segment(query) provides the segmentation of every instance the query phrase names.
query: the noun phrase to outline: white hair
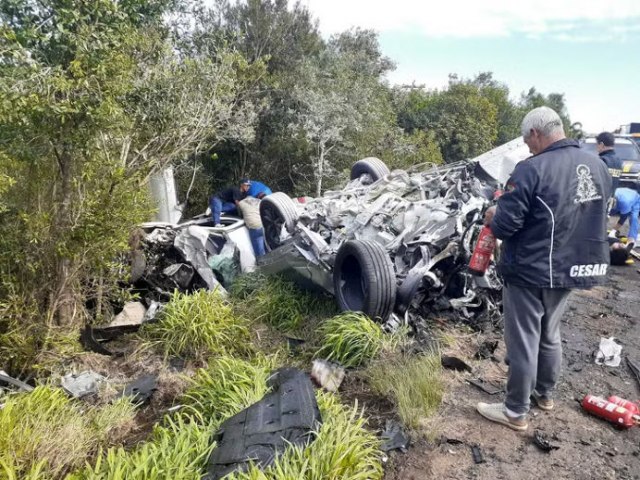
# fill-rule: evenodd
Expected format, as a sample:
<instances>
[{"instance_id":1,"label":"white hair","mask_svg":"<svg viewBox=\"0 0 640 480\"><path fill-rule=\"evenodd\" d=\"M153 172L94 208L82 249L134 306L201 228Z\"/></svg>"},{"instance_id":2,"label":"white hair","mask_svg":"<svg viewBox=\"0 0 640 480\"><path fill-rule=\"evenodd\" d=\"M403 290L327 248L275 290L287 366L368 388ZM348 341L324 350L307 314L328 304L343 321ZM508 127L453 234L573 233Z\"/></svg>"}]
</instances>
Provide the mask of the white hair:
<instances>
[{"instance_id":1,"label":"white hair","mask_svg":"<svg viewBox=\"0 0 640 480\"><path fill-rule=\"evenodd\" d=\"M521 124L521 132L523 137L527 137L533 129L537 131L543 136L547 137L553 134L561 133L564 134L563 124L558 114L553 109L543 106L534 109L527 113Z\"/></svg>"}]
</instances>

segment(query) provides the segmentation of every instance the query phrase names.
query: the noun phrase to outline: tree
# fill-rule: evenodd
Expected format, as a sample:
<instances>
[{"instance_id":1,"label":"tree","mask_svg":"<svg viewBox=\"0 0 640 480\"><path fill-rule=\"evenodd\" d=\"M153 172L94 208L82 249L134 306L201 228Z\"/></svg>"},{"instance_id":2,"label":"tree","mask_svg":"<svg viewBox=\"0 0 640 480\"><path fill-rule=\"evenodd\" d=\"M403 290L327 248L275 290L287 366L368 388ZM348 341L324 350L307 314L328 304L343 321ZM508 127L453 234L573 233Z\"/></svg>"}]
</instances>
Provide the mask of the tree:
<instances>
[{"instance_id":1,"label":"tree","mask_svg":"<svg viewBox=\"0 0 640 480\"><path fill-rule=\"evenodd\" d=\"M527 93L521 95L520 106L523 111L523 116L529 111L537 107L546 106L556 111L561 118L565 132L571 135L575 131L571 128L572 124L565 104L564 94L558 93L552 93L545 95L539 92L532 86Z\"/></svg>"},{"instance_id":2,"label":"tree","mask_svg":"<svg viewBox=\"0 0 640 480\"><path fill-rule=\"evenodd\" d=\"M180 56L170 41L163 19L169 8L169 1L115 0L12 0L1 3L0 14L2 33L0 43L0 175L10 171L13 181L0 202L7 204L7 211L0 219L3 236L0 247L0 266L5 284L0 289L0 298L7 298L8 292L18 292L35 317L46 319L46 324L71 324L85 317L85 301L94 289L96 277L114 286L117 278L109 275L115 258L126 249L129 230L150 214L145 182L149 173L169 163L179 161L215 139L230 138L252 139L255 112L250 103L241 102L244 82L261 67L248 63L240 54L220 48L214 58Z\"/></svg>"}]
</instances>

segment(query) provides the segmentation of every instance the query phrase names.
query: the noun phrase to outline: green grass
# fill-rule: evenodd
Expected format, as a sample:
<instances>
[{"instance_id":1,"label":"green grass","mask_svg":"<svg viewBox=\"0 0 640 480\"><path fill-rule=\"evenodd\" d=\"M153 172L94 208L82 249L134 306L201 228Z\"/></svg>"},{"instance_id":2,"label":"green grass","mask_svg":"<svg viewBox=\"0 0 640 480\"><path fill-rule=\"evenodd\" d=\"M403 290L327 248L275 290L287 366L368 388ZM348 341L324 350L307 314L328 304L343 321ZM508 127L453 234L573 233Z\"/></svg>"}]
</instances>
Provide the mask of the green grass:
<instances>
[{"instance_id":1,"label":"green grass","mask_svg":"<svg viewBox=\"0 0 640 480\"><path fill-rule=\"evenodd\" d=\"M316 357L336 361L346 367L357 367L363 365L375 357L383 350L391 350L404 338L402 333L392 335L386 334L378 324L362 314L353 312L346 312L333 317L326 321L319 327L319 331L323 338L321 348L316 352Z\"/></svg>"},{"instance_id":2,"label":"green grass","mask_svg":"<svg viewBox=\"0 0 640 480\"><path fill-rule=\"evenodd\" d=\"M236 277L230 289L230 293L233 300L245 300L250 297L268 281L268 277L258 272L253 272L251 273L242 274Z\"/></svg>"},{"instance_id":3,"label":"green grass","mask_svg":"<svg viewBox=\"0 0 640 480\"><path fill-rule=\"evenodd\" d=\"M155 426L150 440L140 445L132 451L128 451L121 447L110 449L98 457L97 462L70 476L68 480L199 480L202 476L203 468L214 445L210 443L212 427L183 414L179 414L174 419L166 418L163 426Z\"/></svg>"},{"instance_id":4,"label":"green grass","mask_svg":"<svg viewBox=\"0 0 640 480\"><path fill-rule=\"evenodd\" d=\"M400 355L396 357L385 358L372 364L366 372L370 385L378 394L390 397L396 406L400 417L405 425L414 429L419 428L421 420L427 418L435 413L441 403L444 389L440 356L435 354L412 356Z\"/></svg>"},{"instance_id":5,"label":"green grass","mask_svg":"<svg viewBox=\"0 0 640 480\"><path fill-rule=\"evenodd\" d=\"M245 283L240 283L236 289L235 304L242 314L256 321L263 322L281 331L289 332L302 326L307 318L323 314L334 308L333 303L320 296L305 291L299 288L294 284L277 276L263 277L253 277L249 280L242 280L242 282L248 282L249 286Z\"/></svg>"},{"instance_id":6,"label":"green grass","mask_svg":"<svg viewBox=\"0 0 640 480\"><path fill-rule=\"evenodd\" d=\"M263 471L254 466L247 473L238 473L228 476L226 480L324 480L328 479L371 480L381 479L383 475L379 442L375 435L364 428L365 420L357 405L351 408L341 404L336 396L319 390L316 394L323 421L313 441L306 447L289 447L275 462L272 466Z\"/></svg>"},{"instance_id":7,"label":"green grass","mask_svg":"<svg viewBox=\"0 0 640 480\"><path fill-rule=\"evenodd\" d=\"M3 399L5 405L0 411L0 479L49 478L58 478L80 466L101 447L106 446L116 437L120 438L132 425L134 414L134 406L127 400L121 400L106 406L91 406L68 398L62 390L46 386L39 386L29 393L10 395Z\"/></svg>"},{"instance_id":8,"label":"green grass","mask_svg":"<svg viewBox=\"0 0 640 480\"><path fill-rule=\"evenodd\" d=\"M224 357L211 360L207 369L199 369L195 377L191 380L192 384L180 402L187 405L187 411L204 417L218 423L260 400L268 392L267 380L271 372L277 368L277 357L257 356L250 361L231 357Z\"/></svg>"},{"instance_id":9,"label":"green grass","mask_svg":"<svg viewBox=\"0 0 640 480\"><path fill-rule=\"evenodd\" d=\"M202 359L212 355L222 355L230 353L240 354L248 352L250 338L247 321L234 313L230 304L215 291L199 290L191 294L175 293L173 298L162 311L158 322L147 325L143 330L143 336L152 344L158 347L165 356L177 356L183 358Z\"/></svg>"}]
</instances>

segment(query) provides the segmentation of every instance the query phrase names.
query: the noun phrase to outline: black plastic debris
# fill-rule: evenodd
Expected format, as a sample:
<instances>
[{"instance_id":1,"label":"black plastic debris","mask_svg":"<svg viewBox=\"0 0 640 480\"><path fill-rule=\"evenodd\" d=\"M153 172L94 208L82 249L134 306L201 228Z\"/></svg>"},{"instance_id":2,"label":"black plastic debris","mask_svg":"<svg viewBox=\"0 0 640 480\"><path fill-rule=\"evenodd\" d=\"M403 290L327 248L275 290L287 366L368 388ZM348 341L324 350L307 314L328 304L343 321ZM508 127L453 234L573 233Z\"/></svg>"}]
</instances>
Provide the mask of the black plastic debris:
<instances>
[{"instance_id":1,"label":"black plastic debris","mask_svg":"<svg viewBox=\"0 0 640 480\"><path fill-rule=\"evenodd\" d=\"M471 449L474 463L477 464L485 463L485 461L486 461L480 448L478 445L474 445L470 447L472 448Z\"/></svg>"},{"instance_id":2,"label":"black plastic debris","mask_svg":"<svg viewBox=\"0 0 640 480\"><path fill-rule=\"evenodd\" d=\"M33 387L21 381L10 376L2 370L0 370L0 383L10 385L24 391L29 392L33 390Z\"/></svg>"},{"instance_id":3,"label":"black plastic debris","mask_svg":"<svg viewBox=\"0 0 640 480\"><path fill-rule=\"evenodd\" d=\"M639 384L640 384L640 364L637 363L632 360L627 356L626 359L627 364L634 375Z\"/></svg>"},{"instance_id":4,"label":"black plastic debris","mask_svg":"<svg viewBox=\"0 0 640 480\"><path fill-rule=\"evenodd\" d=\"M388 452L394 450L399 450L405 454L410 443L410 439L398 422L391 420L387 420L385 431L380 435L383 440L380 449L384 452Z\"/></svg>"},{"instance_id":5,"label":"black plastic debris","mask_svg":"<svg viewBox=\"0 0 640 480\"><path fill-rule=\"evenodd\" d=\"M144 375L129 383L124 389L120 397L131 397L132 402L142 405L148 402L153 394L157 389L157 375Z\"/></svg>"},{"instance_id":6,"label":"black plastic debris","mask_svg":"<svg viewBox=\"0 0 640 480\"><path fill-rule=\"evenodd\" d=\"M442 366L447 369L458 371L465 371L470 372L472 371L472 367L462 360L456 357L448 356L442 356L441 359Z\"/></svg>"},{"instance_id":7,"label":"black plastic debris","mask_svg":"<svg viewBox=\"0 0 640 480\"><path fill-rule=\"evenodd\" d=\"M485 340L480 346L475 356L476 359L488 359L493 357L496 349L497 349L499 342L496 340Z\"/></svg>"},{"instance_id":8,"label":"black plastic debris","mask_svg":"<svg viewBox=\"0 0 640 480\"><path fill-rule=\"evenodd\" d=\"M552 451L560 448L559 446L551 444L544 433L538 430L535 430L533 438L533 443L541 450L548 453Z\"/></svg>"},{"instance_id":9,"label":"black plastic debris","mask_svg":"<svg viewBox=\"0 0 640 480\"><path fill-rule=\"evenodd\" d=\"M140 328L140 325L123 325L117 326L95 327L90 325L86 325L81 332L80 337L80 342L86 350L105 355L121 356L124 352L110 350L103 344L120 337L125 334L137 332Z\"/></svg>"},{"instance_id":10,"label":"black plastic debris","mask_svg":"<svg viewBox=\"0 0 640 480\"><path fill-rule=\"evenodd\" d=\"M286 338L289 350L293 353L295 353L300 350L301 346L305 343L305 340L288 336L284 338Z\"/></svg>"},{"instance_id":11,"label":"black plastic debris","mask_svg":"<svg viewBox=\"0 0 640 480\"><path fill-rule=\"evenodd\" d=\"M479 389L490 395L494 395L500 393L502 393L504 389L484 380L481 377L476 379L468 379L467 382Z\"/></svg>"},{"instance_id":12,"label":"black plastic debris","mask_svg":"<svg viewBox=\"0 0 640 480\"><path fill-rule=\"evenodd\" d=\"M312 384L308 376L303 372L294 368L283 368L274 372L268 382L272 390L261 400L224 422L214 437L217 444L208 461L206 480L217 480L234 471L246 471L251 463L263 468L269 466L288 445L305 446L313 440L313 431L319 427L321 419Z\"/></svg>"}]
</instances>

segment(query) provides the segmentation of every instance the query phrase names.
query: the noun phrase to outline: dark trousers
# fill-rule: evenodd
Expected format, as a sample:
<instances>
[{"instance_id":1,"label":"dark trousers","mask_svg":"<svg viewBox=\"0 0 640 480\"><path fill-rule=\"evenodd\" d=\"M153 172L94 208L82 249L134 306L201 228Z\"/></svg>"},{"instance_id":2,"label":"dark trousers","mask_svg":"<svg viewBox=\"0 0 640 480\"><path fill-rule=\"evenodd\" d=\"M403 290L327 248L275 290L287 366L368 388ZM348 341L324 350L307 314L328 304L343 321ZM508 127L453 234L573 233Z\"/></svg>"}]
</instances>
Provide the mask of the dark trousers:
<instances>
[{"instance_id":1,"label":"dark trousers","mask_svg":"<svg viewBox=\"0 0 640 480\"><path fill-rule=\"evenodd\" d=\"M554 289L505 285L503 291L504 323L504 332L509 368L505 405L512 412L522 415L528 413L531 393L534 389L542 396L551 395L560 374L562 362L562 349L560 332L561 318L564 312L570 289Z\"/></svg>"}]
</instances>

